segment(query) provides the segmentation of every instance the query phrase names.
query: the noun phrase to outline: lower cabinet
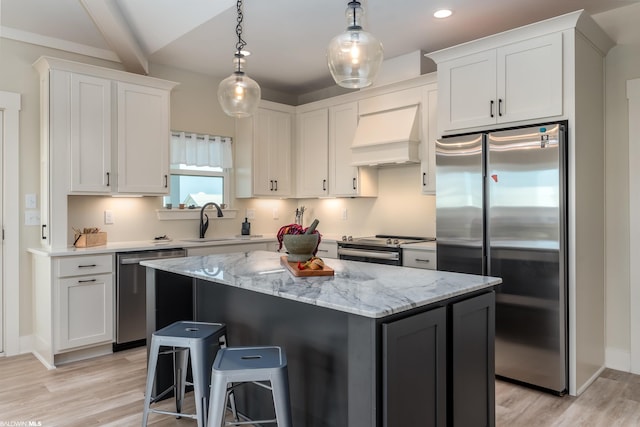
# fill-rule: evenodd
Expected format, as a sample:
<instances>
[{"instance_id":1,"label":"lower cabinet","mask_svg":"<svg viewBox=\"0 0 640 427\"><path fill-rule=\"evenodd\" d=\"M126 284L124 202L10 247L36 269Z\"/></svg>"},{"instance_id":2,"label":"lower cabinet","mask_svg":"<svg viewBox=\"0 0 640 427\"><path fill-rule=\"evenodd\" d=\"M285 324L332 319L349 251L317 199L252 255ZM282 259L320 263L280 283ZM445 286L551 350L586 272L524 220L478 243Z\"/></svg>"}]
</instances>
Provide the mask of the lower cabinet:
<instances>
[{"instance_id":1,"label":"lower cabinet","mask_svg":"<svg viewBox=\"0 0 640 427\"><path fill-rule=\"evenodd\" d=\"M218 245L188 248L187 249L187 256L203 256L215 254L220 254L238 252L246 252L259 250L274 251L277 249L276 243L268 242L251 242L253 243L248 243L224 245Z\"/></svg>"},{"instance_id":2,"label":"lower cabinet","mask_svg":"<svg viewBox=\"0 0 640 427\"><path fill-rule=\"evenodd\" d=\"M410 267L434 270L436 269L437 259L436 252L435 250L429 251L425 250L407 249L403 249L403 267Z\"/></svg>"},{"instance_id":3,"label":"lower cabinet","mask_svg":"<svg viewBox=\"0 0 640 427\"><path fill-rule=\"evenodd\" d=\"M67 278L57 280L58 293L58 303L56 317L57 328L56 351L66 350L104 342L109 342L113 340L113 274L103 274L102 275Z\"/></svg>"},{"instance_id":4,"label":"lower cabinet","mask_svg":"<svg viewBox=\"0 0 640 427\"><path fill-rule=\"evenodd\" d=\"M404 425L472 427L495 425L495 373L494 350L495 328L495 292L487 292L474 297L460 300L420 313L382 324L383 427Z\"/></svg>"},{"instance_id":5,"label":"lower cabinet","mask_svg":"<svg viewBox=\"0 0 640 427\"><path fill-rule=\"evenodd\" d=\"M446 426L446 369L447 339L446 328L447 324L446 307L440 307L423 313L382 325L383 345L383 426Z\"/></svg>"},{"instance_id":6,"label":"lower cabinet","mask_svg":"<svg viewBox=\"0 0 640 427\"><path fill-rule=\"evenodd\" d=\"M336 259L338 258L337 249L337 242L333 241L321 241L318 247L317 256L321 258L329 258Z\"/></svg>"},{"instance_id":7,"label":"lower cabinet","mask_svg":"<svg viewBox=\"0 0 640 427\"><path fill-rule=\"evenodd\" d=\"M114 321L114 290L113 255L84 256L59 258L54 261L54 302L53 306L54 322L54 352L59 352L113 341L114 333L113 327Z\"/></svg>"}]
</instances>

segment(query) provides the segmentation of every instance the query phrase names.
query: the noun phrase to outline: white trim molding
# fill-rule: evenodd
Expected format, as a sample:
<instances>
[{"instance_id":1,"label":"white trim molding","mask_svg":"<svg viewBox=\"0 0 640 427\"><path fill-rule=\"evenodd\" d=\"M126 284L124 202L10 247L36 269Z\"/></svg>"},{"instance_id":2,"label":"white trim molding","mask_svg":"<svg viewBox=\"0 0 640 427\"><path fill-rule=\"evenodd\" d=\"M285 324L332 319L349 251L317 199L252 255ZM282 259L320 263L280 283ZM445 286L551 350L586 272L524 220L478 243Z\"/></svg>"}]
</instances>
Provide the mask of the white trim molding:
<instances>
[{"instance_id":1,"label":"white trim molding","mask_svg":"<svg viewBox=\"0 0 640 427\"><path fill-rule=\"evenodd\" d=\"M4 112L3 159L4 178L3 183L3 218L4 222L3 261L3 278L4 296L3 300L4 312L4 352L8 357L20 353L19 321L20 261L20 235L19 206L21 206L19 198L19 112L21 108L21 99L20 94L0 91L0 109Z\"/></svg>"},{"instance_id":2,"label":"white trim molding","mask_svg":"<svg viewBox=\"0 0 640 427\"><path fill-rule=\"evenodd\" d=\"M627 85L629 136L629 208L630 228L630 245L629 249L630 269L630 349L631 373L640 374L640 310L637 303L640 299L640 265L632 260L640 260L640 223L634 219L640 217L640 79L627 80Z\"/></svg>"}]
</instances>

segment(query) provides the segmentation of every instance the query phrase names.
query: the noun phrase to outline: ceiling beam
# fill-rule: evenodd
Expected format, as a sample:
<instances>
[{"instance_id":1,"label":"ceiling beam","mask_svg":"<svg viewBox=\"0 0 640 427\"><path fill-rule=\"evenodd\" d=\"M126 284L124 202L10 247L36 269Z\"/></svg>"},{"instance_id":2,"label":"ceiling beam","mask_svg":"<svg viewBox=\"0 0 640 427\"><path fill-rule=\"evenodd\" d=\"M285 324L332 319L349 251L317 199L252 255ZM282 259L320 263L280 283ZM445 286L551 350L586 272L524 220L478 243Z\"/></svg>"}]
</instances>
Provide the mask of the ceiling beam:
<instances>
[{"instance_id":1,"label":"ceiling beam","mask_svg":"<svg viewBox=\"0 0 640 427\"><path fill-rule=\"evenodd\" d=\"M126 22L120 10L114 0L79 0L110 47L118 57L123 65L126 71L142 74L148 74L148 61L140 46Z\"/></svg>"}]
</instances>

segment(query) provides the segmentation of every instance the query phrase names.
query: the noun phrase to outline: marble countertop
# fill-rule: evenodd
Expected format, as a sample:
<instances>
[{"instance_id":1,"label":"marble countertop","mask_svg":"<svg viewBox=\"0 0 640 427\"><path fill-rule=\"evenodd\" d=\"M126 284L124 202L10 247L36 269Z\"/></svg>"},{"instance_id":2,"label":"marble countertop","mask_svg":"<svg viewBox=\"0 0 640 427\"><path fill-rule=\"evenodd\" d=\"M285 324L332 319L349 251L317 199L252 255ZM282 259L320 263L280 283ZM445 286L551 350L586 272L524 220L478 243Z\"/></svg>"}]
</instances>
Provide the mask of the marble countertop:
<instances>
[{"instance_id":1,"label":"marble countertop","mask_svg":"<svg viewBox=\"0 0 640 427\"><path fill-rule=\"evenodd\" d=\"M144 266L262 293L371 318L379 318L500 284L501 278L391 266L334 259L327 260L327 265L335 270L335 276L313 277L295 277L280 264L281 253L263 251L248 252L147 261L140 262Z\"/></svg>"},{"instance_id":2,"label":"marble countertop","mask_svg":"<svg viewBox=\"0 0 640 427\"><path fill-rule=\"evenodd\" d=\"M436 245L436 241L429 241L427 242L414 243L404 244L400 246L404 249L411 249L427 251L436 251L437 247Z\"/></svg>"},{"instance_id":3,"label":"marble countertop","mask_svg":"<svg viewBox=\"0 0 640 427\"><path fill-rule=\"evenodd\" d=\"M275 235L261 235L257 236L239 236L218 237L211 239L204 239L201 241L194 241L195 239L189 239L153 240L139 241L109 242L105 245L83 248L78 248L71 246L64 248L53 249L41 248L29 248L27 252L45 256L68 256L111 253L163 249L188 248L211 246L216 246L277 241Z\"/></svg>"}]
</instances>

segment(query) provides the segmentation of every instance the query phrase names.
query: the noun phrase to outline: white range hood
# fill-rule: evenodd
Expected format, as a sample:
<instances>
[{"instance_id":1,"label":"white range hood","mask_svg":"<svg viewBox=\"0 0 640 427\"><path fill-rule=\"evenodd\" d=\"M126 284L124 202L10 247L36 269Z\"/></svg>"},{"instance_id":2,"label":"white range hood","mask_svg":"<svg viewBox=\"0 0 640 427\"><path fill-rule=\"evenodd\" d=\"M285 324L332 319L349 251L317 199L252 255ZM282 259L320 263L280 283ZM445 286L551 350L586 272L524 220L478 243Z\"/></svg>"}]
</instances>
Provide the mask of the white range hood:
<instances>
[{"instance_id":1,"label":"white range hood","mask_svg":"<svg viewBox=\"0 0 640 427\"><path fill-rule=\"evenodd\" d=\"M352 152L352 166L376 166L406 163L416 163L420 161L419 154L420 133L419 129L419 105L413 105L405 107L360 116L359 122L351 148Z\"/></svg>"}]
</instances>

